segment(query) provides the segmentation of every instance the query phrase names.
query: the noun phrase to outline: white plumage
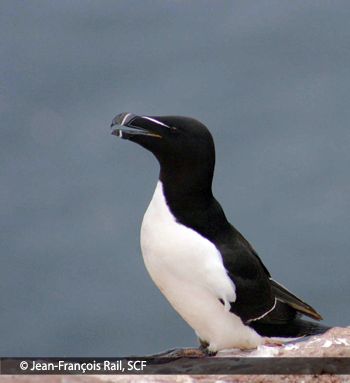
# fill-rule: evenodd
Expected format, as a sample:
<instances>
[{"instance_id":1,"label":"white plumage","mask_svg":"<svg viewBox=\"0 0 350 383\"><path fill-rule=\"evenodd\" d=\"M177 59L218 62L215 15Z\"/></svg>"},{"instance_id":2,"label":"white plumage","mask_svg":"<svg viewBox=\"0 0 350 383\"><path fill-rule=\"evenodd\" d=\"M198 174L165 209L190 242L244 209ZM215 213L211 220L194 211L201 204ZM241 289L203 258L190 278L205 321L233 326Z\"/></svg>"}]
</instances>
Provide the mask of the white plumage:
<instances>
[{"instance_id":1,"label":"white plumage","mask_svg":"<svg viewBox=\"0 0 350 383\"><path fill-rule=\"evenodd\" d=\"M167 298L175 309L190 325L201 339L209 344L209 350L214 351L230 347L234 344L241 348L253 348L265 343L264 339L249 327L244 325L239 317L229 311L230 303L236 300L235 286L225 270L221 255L214 244L193 230L177 222L168 207L163 192L163 185L159 180L154 195L144 217L141 230L141 247L144 260L147 269L154 282ZM223 300L224 306L219 300Z\"/></svg>"}]
</instances>

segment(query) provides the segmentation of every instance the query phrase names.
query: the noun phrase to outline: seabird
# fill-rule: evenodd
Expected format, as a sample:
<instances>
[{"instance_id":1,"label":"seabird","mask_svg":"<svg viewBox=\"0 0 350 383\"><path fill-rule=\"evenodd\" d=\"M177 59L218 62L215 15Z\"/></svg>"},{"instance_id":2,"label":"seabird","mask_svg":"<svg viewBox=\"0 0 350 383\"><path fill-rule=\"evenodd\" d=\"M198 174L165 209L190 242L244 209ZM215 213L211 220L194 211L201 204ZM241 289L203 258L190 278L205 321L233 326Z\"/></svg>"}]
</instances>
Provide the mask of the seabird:
<instances>
[{"instance_id":1,"label":"seabird","mask_svg":"<svg viewBox=\"0 0 350 383\"><path fill-rule=\"evenodd\" d=\"M215 150L212 135L204 125L195 119L181 116L140 116L129 113L116 115L111 124L112 134L140 145L154 154L160 164L159 179L151 202L144 216L141 229L141 246L144 262L152 279L174 308L196 332L200 346L198 350L204 355L215 355L217 351L229 348L250 349L266 343L279 344L306 336L325 333L330 327L301 319L302 314L318 321L323 319L312 307L274 280L251 245L228 221L221 206L212 193L212 185L215 163Z\"/></svg>"}]
</instances>

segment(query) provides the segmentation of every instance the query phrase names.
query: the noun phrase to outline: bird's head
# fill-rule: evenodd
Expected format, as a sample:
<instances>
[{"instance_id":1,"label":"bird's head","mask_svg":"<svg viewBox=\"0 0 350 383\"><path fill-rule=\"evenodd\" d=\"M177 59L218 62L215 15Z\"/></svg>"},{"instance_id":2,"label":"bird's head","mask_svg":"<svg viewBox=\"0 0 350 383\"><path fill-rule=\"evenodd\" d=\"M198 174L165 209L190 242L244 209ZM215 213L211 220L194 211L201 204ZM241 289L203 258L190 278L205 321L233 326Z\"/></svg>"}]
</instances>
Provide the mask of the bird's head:
<instances>
[{"instance_id":1,"label":"bird's head","mask_svg":"<svg viewBox=\"0 0 350 383\"><path fill-rule=\"evenodd\" d=\"M207 128L200 122L192 118L177 116L138 116L134 114L124 113L116 116L112 122L112 134L124 139L134 142L140 145L153 153L160 163L162 170L186 168L194 171L205 168L209 172L214 170L215 160L215 152L213 139L211 134ZM114 128L115 125L120 127Z\"/></svg>"}]
</instances>

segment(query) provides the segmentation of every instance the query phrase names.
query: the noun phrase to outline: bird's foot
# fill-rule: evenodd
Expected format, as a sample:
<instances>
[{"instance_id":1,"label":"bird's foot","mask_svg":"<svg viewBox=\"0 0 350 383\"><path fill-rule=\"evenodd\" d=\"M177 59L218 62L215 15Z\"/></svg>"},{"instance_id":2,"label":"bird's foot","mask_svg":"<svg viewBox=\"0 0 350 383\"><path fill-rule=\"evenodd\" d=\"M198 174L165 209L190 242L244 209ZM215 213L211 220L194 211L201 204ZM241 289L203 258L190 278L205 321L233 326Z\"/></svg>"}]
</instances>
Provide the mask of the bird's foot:
<instances>
[{"instance_id":1,"label":"bird's foot","mask_svg":"<svg viewBox=\"0 0 350 383\"><path fill-rule=\"evenodd\" d=\"M170 357L174 358L189 357L203 357L214 356L218 353L217 352L209 351L208 348L198 347L200 348L176 348L169 350L163 352L161 357Z\"/></svg>"},{"instance_id":2,"label":"bird's foot","mask_svg":"<svg viewBox=\"0 0 350 383\"><path fill-rule=\"evenodd\" d=\"M277 346L281 346L283 345L283 341L274 341L276 342L272 341L266 340L264 344L267 345Z\"/></svg>"},{"instance_id":3,"label":"bird's foot","mask_svg":"<svg viewBox=\"0 0 350 383\"><path fill-rule=\"evenodd\" d=\"M215 356L218 352L210 351L206 348L200 346L199 348L175 348L154 354L142 356L137 356L139 358L144 358L151 362L157 363L167 363L166 359L161 361L160 359L167 358L178 359L184 357L202 357ZM135 356L130 356L126 358L135 358Z\"/></svg>"}]
</instances>

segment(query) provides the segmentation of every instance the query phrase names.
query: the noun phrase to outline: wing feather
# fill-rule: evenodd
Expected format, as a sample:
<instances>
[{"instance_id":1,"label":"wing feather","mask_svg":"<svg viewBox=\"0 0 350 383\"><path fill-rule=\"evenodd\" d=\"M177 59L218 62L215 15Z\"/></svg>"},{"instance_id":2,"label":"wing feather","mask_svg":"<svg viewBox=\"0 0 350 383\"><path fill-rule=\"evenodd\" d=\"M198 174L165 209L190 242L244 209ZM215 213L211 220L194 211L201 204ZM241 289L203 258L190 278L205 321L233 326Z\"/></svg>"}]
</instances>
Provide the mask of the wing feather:
<instances>
[{"instance_id":1,"label":"wing feather","mask_svg":"<svg viewBox=\"0 0 350 383\"><path fill-rule=\"evenodd\" d=\"M270 281L273 291L277 299L287 304L295 309L301 313L313 319L318 320L323 320L322 316L315 311L311 306L302 300L292 293L282 285L271 278Z\"/></svg>"}]
</instances>

